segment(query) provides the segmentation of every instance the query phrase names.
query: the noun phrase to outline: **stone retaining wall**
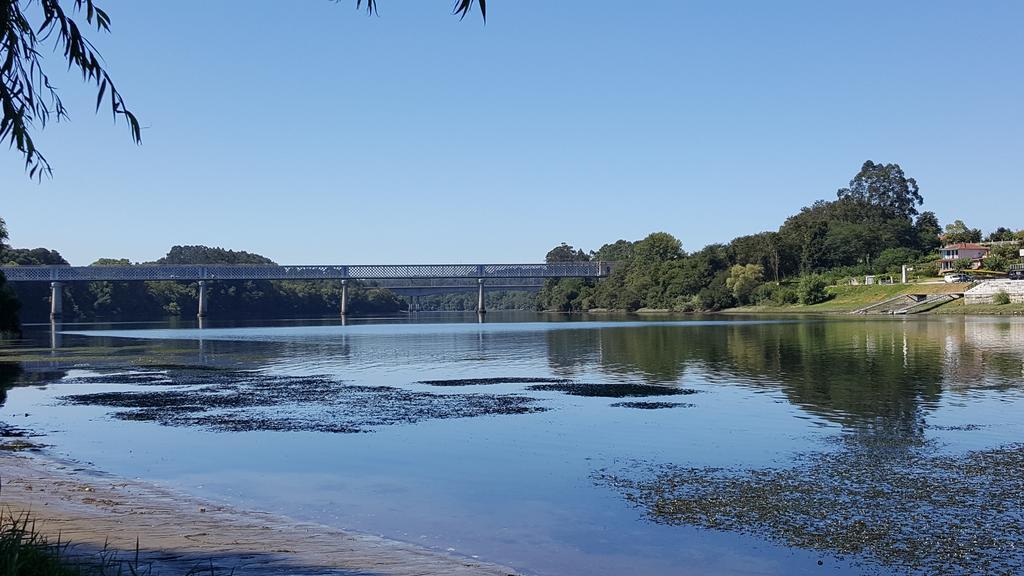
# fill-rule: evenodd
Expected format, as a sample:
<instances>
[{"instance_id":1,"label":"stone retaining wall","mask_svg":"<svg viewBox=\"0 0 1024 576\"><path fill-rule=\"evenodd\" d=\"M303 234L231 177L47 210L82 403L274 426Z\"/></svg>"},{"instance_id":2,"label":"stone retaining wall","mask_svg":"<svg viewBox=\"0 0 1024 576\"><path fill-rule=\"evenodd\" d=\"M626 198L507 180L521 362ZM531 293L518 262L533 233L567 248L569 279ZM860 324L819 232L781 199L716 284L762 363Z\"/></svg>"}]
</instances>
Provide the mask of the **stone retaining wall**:
<instances>
[{"instance_id":1,"label":"stone retaining wall","mask_svg":"<svg viewBox=\"0 0 1024 576\"><path fill-rule=\"evenodd\" d=\"M1018 280L987 280L979 283L970 289L966 291L964 295L966 304L992 304L994 296L1001 291L1005 291L1009 296L1012 303L1024 303L1024 281Z\"/></svg>"}]
</instances>

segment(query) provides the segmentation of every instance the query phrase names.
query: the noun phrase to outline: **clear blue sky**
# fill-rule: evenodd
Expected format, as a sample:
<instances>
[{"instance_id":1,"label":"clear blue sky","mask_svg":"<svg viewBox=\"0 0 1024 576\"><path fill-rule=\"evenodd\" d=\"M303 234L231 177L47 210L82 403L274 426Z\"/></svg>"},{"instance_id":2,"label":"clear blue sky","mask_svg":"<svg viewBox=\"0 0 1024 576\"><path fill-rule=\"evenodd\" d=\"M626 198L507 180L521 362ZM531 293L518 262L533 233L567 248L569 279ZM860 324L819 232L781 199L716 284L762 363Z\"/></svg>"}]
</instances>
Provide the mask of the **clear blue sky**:
<instances>
[{"instance_id":1,"label":"clear blue sky","mask_svg":"<svg viewBox=\"0 0 1024 576\"><path fill-rule=\"evenodd\" d=\"M93 113L94 91L61 72L59 57L49 58L73 121L49 127L37 140L55 168L52 180L29 181L15 152L0 152L0 217L6 218L14 246L56 248L75 265L101 257L160 258L173 244L205 244L258 252L282 263L537 261L562 240L589 250L620 238L637 239L660 229L678 236L687 250L778 226L787 215L846 184L865 159L898 163L919 182L927 205L944 224L958 217L986 231L1001 225L1024 228L1024 33L1024 1L898 1L586 1L492 0L486 26L475 14L460 23L447 0L380 0L380 17L368 17L347 2L261 0L152 2L104 0L114 33L96 40L119 87L145 127L142 147L131 145L125 126Z\"/></svg>"}]
</instances>

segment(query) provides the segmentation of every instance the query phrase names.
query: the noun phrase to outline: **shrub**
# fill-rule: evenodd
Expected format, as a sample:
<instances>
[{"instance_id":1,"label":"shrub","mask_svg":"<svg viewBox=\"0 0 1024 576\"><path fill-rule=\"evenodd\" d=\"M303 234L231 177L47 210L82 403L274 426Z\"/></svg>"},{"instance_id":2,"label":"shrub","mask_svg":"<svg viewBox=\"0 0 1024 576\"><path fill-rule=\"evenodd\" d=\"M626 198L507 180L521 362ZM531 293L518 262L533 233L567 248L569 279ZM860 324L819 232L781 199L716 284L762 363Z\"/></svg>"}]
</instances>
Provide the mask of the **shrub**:
<instances>
[{"instance_id":1,"label":"shrub","mask_svg":"<svg viewBox=\"0 0 1024 576\"><path fill-rule=\"evenodd\" d=\"M742 305L756 303L755 291L762 285L763 279L763 267L758 264L737 265L732 266L726 279L726 287L732 291L733 296L738 303Z\"/></svg>"},{"instance_id":2,"label":"shrub","mask_svg":"<svg viewBox=\"0 0 1024 576\"><path fill-rule=\"evenodd\" d=\"M765 283L756 288L751 296L751 302L758 305L776 304L776 294L780 287L772 283Z\"/></svg>"},{"instance_id":3,"label":"shrub","mask_svg":"<svg viewBox=\"0 0 1024 576\"><path fill-rule=\"evenodd\" d=\"M796 289L789 287L781 287L776 292L775 296L776 298L776 303L781 304L797 304L799 301L799 295Z\"/></svg>"},{"instance_id":4,"label":"shrub","mask_svg":"<svg viewBox=\"0 0 1024 576\"><path fill-rule=\"evenodd\" d=\"M716 279L711 285L700 290L698 297L699 307L703 310L714 311L735 306L735 300L731 290L725 286L724 281Z\"/></svg>"},{"instance_id":5,"label":"shrub","mask_svg":"<svg viewBox=\"0 0 1024 576\"><path fill-rule=\"evenodd\" d=\"M1004 290L999 290L993 297L993 303L997 305L1006 305L1010 303L1010 297L1008 293Z\"/></svg>"},{"instance_id":6,"label":"shrub","mask_svg":"<svg viewBox=\"0 0 1024 576\"><path fill-rule=\"evenodd\" d=\"M916 264L911 274L913 277L920 278L932 278L939 275L939 262L935 260L925 262Z\"/></svg>"},{"instance_id":7,"label":"shrub","mask_svg":"<svg viewBox=\"0 0 1024 576\"><path fill-rule=\"evenodd\" d=\"M986 269L996 271L1003 272L1007 271L1012 261L1005 258L999 255L994 255L987 257L983 260L983 264Z\"/></svg>"},{"instance_id":8,"label":"shrub","mask_svg":"<svg viewBox=\"0 0 1024 576\"><path fill-rule=\"evenodd\" d=\"M676 298L673 308L676 311L688 313L698 311L700 306L699 299L695 296L690 297L688 296L680 296Z\"/></svg>"},{"instance_id":9,"label":"shrub","mask_svg":"<svg viewBox=\"0 0 1024 576\"><path fill-rule=\"evenodd\" d=\"M798 297L801 304L808 305L817 304L828 300L830 296L826 290L827 284L823 278L817 275L811 275L801 278L797 291Z\"/></svg>"},{"instance_id":10,"label":"shrub","mask_svg":"<svg viewBox=\"0 0 1024 576\"><path fill-rule=\"evenodd\" d=\"M953 267L954 271L960 273L964 272L970 268L973 262L973 260L969 258L959 258L952 262Z\"/></svg>"},{"instance_id":11,"label":"shrub","mask_svg":"<svg viewBox=\"0 0 1024 576\"><path fill-rule=\"evenodd\" d=\"M920 253L914 250L902 246L897 248L889 248L881 252L878 257L874 260L874 271L879 274L892 273L900 272L902 265L912 264L916 261L920 259Z\"/></svg>"}]
</instances>

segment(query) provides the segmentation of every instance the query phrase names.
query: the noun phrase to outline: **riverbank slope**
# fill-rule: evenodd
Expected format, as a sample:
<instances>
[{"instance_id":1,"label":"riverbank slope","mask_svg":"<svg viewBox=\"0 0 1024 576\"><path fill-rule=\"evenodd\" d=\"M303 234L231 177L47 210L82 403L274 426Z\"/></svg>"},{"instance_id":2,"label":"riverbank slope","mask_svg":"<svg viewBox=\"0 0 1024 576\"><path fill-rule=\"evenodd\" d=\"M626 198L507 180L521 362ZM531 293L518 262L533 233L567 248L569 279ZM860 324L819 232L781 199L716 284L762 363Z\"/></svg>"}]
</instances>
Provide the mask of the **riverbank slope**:
<instances>
[{"instance_id":1,"label":"riverbank slope","mask_svg":"<svg viewBox=\"0 0 1024 576\"><path fill-rule=\"evenodd\" d=\"M822 303L811 305L798 304L775 306L746 306L723 310L724 313L743 313L822 314L841 314L850 313L860 309L898 296L910 294L952 294L964 292L971 285L956 283L918 283L912 284L841 286L831 286L827 288L830 299Z\"/></svg>"}]
</instances>

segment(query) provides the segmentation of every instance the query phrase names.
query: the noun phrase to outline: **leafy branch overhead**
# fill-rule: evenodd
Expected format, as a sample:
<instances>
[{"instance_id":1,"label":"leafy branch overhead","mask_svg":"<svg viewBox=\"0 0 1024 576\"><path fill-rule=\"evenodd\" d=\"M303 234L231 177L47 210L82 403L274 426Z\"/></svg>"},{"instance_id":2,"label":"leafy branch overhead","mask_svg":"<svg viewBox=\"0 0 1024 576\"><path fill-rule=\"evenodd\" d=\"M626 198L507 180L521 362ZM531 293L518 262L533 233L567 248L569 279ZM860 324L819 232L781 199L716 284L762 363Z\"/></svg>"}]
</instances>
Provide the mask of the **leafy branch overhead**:
<instances>
[{"instance_id":1,"label":"leafy branch overhead","mask_svg":"<svg viewBox=\"0 0 1024 576\"><path fill-rule=\"evenodd\" d=\"M44 68L42 52L51 39L54 43L54 49L62 52L69 69L81 72L83 81L95 83L97 90L96 111L107 101L115 118L122 117L127 121L133 141L141 143L141 130L136 116L127 109L123 98L103 65L98 52L74 18L84 16L87 27L106 32L110 29L110 17L91 0L65 0L65 4L70 4L70 15L59 0L38 0L38 10L28 10L37 0L0 0L0 104L3 114L0 124L0 141L5 141L24 156L26 168L32 178L53 173L49 163L37 147L33 138L34 129L43 129L51 119L58 121L68 118L67 110ZM41 17L41 22L35 25L25 12Z\"/></svg>"},{"instance_id":2,"label":"leafy branch overhead","mask_svg":"<svg viewBox=\"0 0 1024 576\"><path fill-rule=\"evenodd\" d=\"M69 69L81 73L83 81L96 84L96 111L107 103L115 119L122 118L127 122L133 142L141 144L141 129L137 117L129 110L107 71L97 50L86 36L76 19L84 18L86 30L93 28L98 32L110 32L110 16L91 0L0 0L0 107L2 111L0 122L0 142L5 142L23 155L27 172L34 178L52 174L51 165L35 143L34 132L45 128L48 122L68 119L68 112L43 65L43 52L53 40L52 50L62 52ZM456 0L453 13L463 18L478 5L482 17L486 19L486 0ZM377 0L356 0L356 7L374 15L377 11Z\"/></svg>"},{"instance_id":3,"label":"leafy branch overhead","mask_svg":"<svg viewBox=\"0 0 1024 576\"><path fill-rule=\"evenodd\" d=\"M486 21L486 0L456 0L453 9L453 14L458 15L460 19L465 17L473 8L475 4L479 4L480 13L482 18ZM377 14L377 0L356 0L357 8L365 8L369 14Z\"/></svg>"}]
</instances>

